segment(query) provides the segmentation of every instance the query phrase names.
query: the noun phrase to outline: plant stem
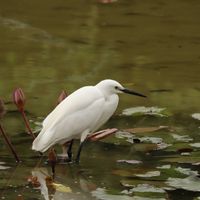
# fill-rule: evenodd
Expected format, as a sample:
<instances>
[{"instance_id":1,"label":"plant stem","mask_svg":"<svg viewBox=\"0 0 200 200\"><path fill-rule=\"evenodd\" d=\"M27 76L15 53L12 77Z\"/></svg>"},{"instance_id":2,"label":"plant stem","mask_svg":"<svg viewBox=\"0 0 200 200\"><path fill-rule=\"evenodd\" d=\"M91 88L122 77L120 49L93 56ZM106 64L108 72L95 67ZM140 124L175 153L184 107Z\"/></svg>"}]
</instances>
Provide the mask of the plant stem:
<instances>
[{"instance_id":1,"label":"plant stem","mask_svg":"<svg viewBox=\"0 0 200 200\"><path fill-rule=\"evenodd\" d=\"M3 137L9 148L13 154L17 162L20 162L20 160L14 148L9 139L6 135L4 130L1 125L0 123L0 131Z\"/></svg>"},{"instance_id":2,"label":"plant stem","mask_svg":"<svg viewBox=\"0 0 200 200\"><path fill-rule=\"evenodd\" d=\"M28 131L28 135L29 133L31 135L34 140L35 138L35 136L31 129L28 121L25 113L24 110L21 110L21 113L26 126Z\"/></svg>"}]
</instances>

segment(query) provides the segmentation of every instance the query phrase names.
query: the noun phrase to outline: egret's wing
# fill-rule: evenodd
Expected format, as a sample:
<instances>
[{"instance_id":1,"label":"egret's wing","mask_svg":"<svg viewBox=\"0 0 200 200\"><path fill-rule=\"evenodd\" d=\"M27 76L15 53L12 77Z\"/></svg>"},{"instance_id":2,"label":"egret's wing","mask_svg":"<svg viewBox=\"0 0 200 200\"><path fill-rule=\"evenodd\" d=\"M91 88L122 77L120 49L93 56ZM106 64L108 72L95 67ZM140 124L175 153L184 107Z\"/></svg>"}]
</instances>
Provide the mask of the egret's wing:
<instances>
[{"instance_id":1,"label":"egret's wing","mask_svg":"<svg viewBox=\"0 0 200 200\"><path fill-rule=\"evenodd\" d=\"M66 116L78 111L81 110L89 105L93 102L103 97L99 90L92 86L87 86L79 89L70 95L65 99L47 116L43 122L43 128L46 129L50 126L58 121L63 118L63 114L64 115Z\"/></svg>"},{"instance_id":2,"label":"egret's wing","mask_svg":"<svg viewBox=\"0 0 200 200\"><path fill-rule=\"evenodd\" d=\"M44 122L44 126L42 130L33 143L33 147L32 148L38 151L44 151L54 144L65 140L66 141L74 138L78 134L80 134L87 129L92 130L96 127L101 116L102 116L105 100L103 96L99 91L99 90L93 87L88 86L80 89L74 93L69 96L50 113L47 118Z\"/></svg>"}]
</instances>

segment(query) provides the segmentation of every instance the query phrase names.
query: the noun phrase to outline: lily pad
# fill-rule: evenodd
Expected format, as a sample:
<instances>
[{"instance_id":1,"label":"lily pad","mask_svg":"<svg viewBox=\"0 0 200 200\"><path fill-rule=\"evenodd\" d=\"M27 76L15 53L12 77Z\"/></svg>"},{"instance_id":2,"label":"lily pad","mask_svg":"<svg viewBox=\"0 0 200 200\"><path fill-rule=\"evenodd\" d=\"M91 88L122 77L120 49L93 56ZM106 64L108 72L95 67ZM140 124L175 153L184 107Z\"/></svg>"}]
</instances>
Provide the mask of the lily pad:
<instances>
[{"instance_id":1,"label":"lily pad","mask_svg":"<svg viewBox=\"0 0 200 200\"><path fill-rule=\"evenodd\" d=\"M166 193L165 189L161 188L162 187L157 187L154 185L153 185L146 183L142 183L144 184L139 184L128 190L124 190L120 193L130 195L134 194L135 195L141 199L150 199L148 198L156 200L159 199L165 199Z\"/></svg>"},{"instance_id":2,"label":"lily pad","mask_svg":"<svg viewBox=\"0 0 200 200\"><path fill-rule=\"evenodd\" d=\"M171 165L169 164L165 165L155 167L158 169L170 169L171 167Z\"/></svg>"},{"instance_id":3,"label":"lily pad","mask_svg":"<svg viewBox=\"0 0 200 200\"><path fill-rule=\"evenodd\" d=\"M128 196L126 195L122 195L110 194L105 190L107 189L101 188L97 188L96 190L91 192L92 196L99 200L122 200L120 199L127 200L133 200L133 197Z\"/></svg>"},{"instance_id":4,"label":"lily pad","mask_svg":"<svg viewBox=\"0 0 200 200\"><path fill-rule=\"evenodd\" d=\"M193 118L199 120L200 120L200 113L195 113L191 115L192 117Z\"/></svg>"},{"instance_id":5,"label":"lily pad","mask_svg":"<svg viewBox=\"0 0 200 200\"><path fill-rule=\"evenodd\" d=\"M128 129L123 130L129 132L136 134L148 133L155 132L161 130L166 129L166 130L170 128L167 126L159 126L157 127L140 127Z\"/></svg>"},{"instance_id":6,"label":"lily pad","mask_svg":"<svg viewBox=\"0 0 200 200\"><path fill-rule=\"evenodd\" d=\"M166 108L152 107L146 107L143 106L139 107L134 107L123 110L122 115L131 116L133 115L134 116L148 115L162 117L167 117L171 115L172 114L168 112Z\"/></svg>"},{"instance_id":7,"label":"lily pad","mask_svg":"<svg viewBox=\"0 0 200 200\"><path fill-rule=\"evenodd\" d=\"M188 144L191 146L196 148L200 148L200 143L191 143L193 144Z\"/></svg>"},{"instance_id":8,"label":"lily pad","mask_svg":"<svg viewBox=\"0 0 200 200\"><path fill-rule=\"evenodd\" d=\"M150 193L148 192L155 193L165 193L165 190L161 188L153 186L154 185L146 184L138 184L138 185L129 190L128 194L129 192L129 194L135 192L145 192L146 194L146 192ZM125 191L121 193L126 193Z\"/></svg>"},{"instance_id":9,"label":"lily pad","mask_svg":"<svg viewBox=\"0 0 200 200\"><path fill-rule=\"evenodd\" d=\"M166 182L166 184L173 187L178 189L182 189L190 191L196 191L200 192L200 186L199 188L200 179L200 178L199 178L195 176L190 176L186 178L181 179L183 178L171 178L170 176Z\"/></svg>"},{"instance_id":10,"label":"lily pad","mask_svg":"<svg viewBox=\"0 0 200 200\"><path fill-rule=\"evenodd\" d=\"M175 134L171 134L172 136L176 141L187 142L193 141L193 138L189 137L189 135L181 135Z\"/></svg>"},{"instance_id":11,"label":"lily pad","mask_svg":"<svg viewBox=\"0 0 200 200\"><path fill-rule=\"evenodd\" d=\"M198 174L198 172L196 171L192 171L191 169L187 168L177 167L179 168L175 168L175 170L186 175L192 175L197 176Z\"/></svg>"},{"instance_id":12,"label":"lily pad","mask_svg":"<svg viewBox=\"0 0 200 200\"><path fill-rule=\"evenodd\" d=\"M163 139L158 137L142 137L140 138L141 142L145 142L150 143L158 144L163 142Z\"/></svg>"},{"instance_id":13,"label":"lily pad","mask_svg":"<svg viewBox=\"0 0 200 200\"><path fill-rule=\"evenodd\" d=\"M158 176L160 176L160 171L149 171L144 174L136 174L137 177L142 177L145 178L143 177L148 178Z\"/></svg>"},{"instance_id":14,"label":"lily pad","mask_svg":"<svg viewBox=\"0 0 200 200\"><path fill-rule=\"evenodd\" d=\"M11 168L8 166L4 166L0 165L0 170L5 170Z\"/></svg>"},{"instance_id":15,"label":"lily pad","mask_svg":"<svg viewBox=\"0 0 200 200\"><path fill-rule=\"evenodd\" d=\"M143 161L135 160L117 160L118 163L122 163L135 164L141 164L142 162Z\"/></svg>"}]
</instances>

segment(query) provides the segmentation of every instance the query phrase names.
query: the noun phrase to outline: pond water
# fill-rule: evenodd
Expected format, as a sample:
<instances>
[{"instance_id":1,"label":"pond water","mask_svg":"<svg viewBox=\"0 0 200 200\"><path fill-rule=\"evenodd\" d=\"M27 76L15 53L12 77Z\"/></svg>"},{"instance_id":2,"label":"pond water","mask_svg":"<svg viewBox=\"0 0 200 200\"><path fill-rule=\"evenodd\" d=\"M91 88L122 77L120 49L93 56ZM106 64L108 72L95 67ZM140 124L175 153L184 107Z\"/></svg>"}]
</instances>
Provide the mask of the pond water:
<instances>
[{"instance_id":1,"label":"pond water","mask_svg":"<svg viewBox=\"0 0 200 200\"><path fill-rule=\"evenodd\" d=\"M200 2L196 0L175 0L171 1L157 0L124 0L120 0L107 3L95 0L21 1L8 0L0 2L0 96L6 104L7 113L2 120L2 125L11 139L22 161L17 165L1 138L0 143L0 199L43 199L47 200L80 199L95 199L104 200L119 199L150 200L179 199L188 200L200 199L200 128L199 114L200 110L200 86L199 82L200 66ZM127 87L148 95L146 99L121 94L119 106L116 113L103 128L117 127L120 131L103 140L95 142L88 142L83 150L80 165L70 164L56 164L56 172L53 180L50 166L46 164L47 157L40 158L37 153L31 151L31 139L26 133L22 119L11 99L13 90L18 87L22 88L26 96L26 112L33 130L40 130L42 120L54 107L61 91L65 90L69 93L84 85L93 85L106 78L116 79ZM74 152L78 149L78 140L75 145ZM58 145L57 152L61 151Z\"/></svg>"}]
</instances>

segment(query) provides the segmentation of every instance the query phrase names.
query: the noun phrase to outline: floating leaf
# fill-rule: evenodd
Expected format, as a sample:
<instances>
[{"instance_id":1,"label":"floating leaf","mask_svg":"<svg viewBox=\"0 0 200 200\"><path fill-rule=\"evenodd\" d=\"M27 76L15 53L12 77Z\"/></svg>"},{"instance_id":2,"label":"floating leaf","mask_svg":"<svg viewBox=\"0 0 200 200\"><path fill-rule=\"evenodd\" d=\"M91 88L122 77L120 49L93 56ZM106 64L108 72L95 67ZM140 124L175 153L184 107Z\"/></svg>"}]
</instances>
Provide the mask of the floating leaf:
<instances>
[{"instance_id":1,"label":"floating leaf","mask_svg":"<svg viewBox=\"0 0 200 200\"><path fill-rule=\"evenodd\" d=\"M182 189L190 191L196 191L200 192L200 186L199 188L200 178L193 176L189 176L189 177L181 179L182 178L171 178L170 176L166 182L166 184L175 188Z\"/></svg>"},{"instance_id":2,"label":"floating leaf","mask_svg":"<svg viewBox=\"0 0 200 200\"><path fill-rule=\"evenodd\" d=\"M155 167L158 169L170 169L171 167L171 165L169 164L165 165Z\"/></svg>"},{"instance_id":3,"label":"floating leaf","mask_svg":"<svg viewBox=\"0 0 200 200\"><path fill-rule=\"evenodd\" d=\"M160 171L149 171L144 174L136 174L137 177L143 177L147 178L151 177L160 176Z\"/></svg>"},{"instance_id":4,"label":"floating leaf","mask_svg":"<svg viewBox=\"0 0 200 200\"><path fill-rule=\"evenodd\" d=\"M156 144L162 143L163 141L163 139L162 138L154 137L142 137L140 138L141 142L147 142L148 144L148 142Z\"/></svg>"},{"instance_id":5,"label":"floating leaf","mask_svg":"<svg viewBox=\"0 0 200 200\"><path fill-rule=\"evenodd\" d=\"M193 144L188 144L193 147L200 148L200 143L191 143Z\"/></svg>"},{"instance_id":6,"label":"floating leaf","mask_svg":"<svg viewBox=\"0 0 200 200\"><path fill-rule=\"evenodd\" d=\"M155 182L155 180L139 179L138 178L134 179L128 179L130 178L123 180L120 181L120 182L122 186L129 188L137 187L137 185L147 184L149 185L153 185L158 188L163 188L167 187L167 186L164 181L156 180Z\"/></svg>"},{"instance_id":7,"label":"floating leaf","mask_svg":"<svg viewBox=\"0 0 200 200\"><path fill-rule=\"evenodd\" d=\"M161 188L159 188L149 184L138 184L138 185L134 187L131 189L130 188L129 194L135 192L146 192L150 193L148 192L157 193L165 193L165 190Z\"/></svg>"},{"instance_id":8,"label":"floating leaf","mask_svg":"<svg viewBox=\"0 0 200 200\"><path fill-rule=\"evenodd\" d=\"M107 189L101 188L97 188L97 189L91 192L92 196L96 198L94 199L103 200L123 200L121 199L126 200L133 200L133 197L128 196L124 195L108 194L106 190Z\"/></svg>"},{"instance_id":9,"label":"floating leaf","mask_svg":"<svg viewBox=\"0 0 200 200\"><path fill-rule=\"evenodd\" d=\"M0 170L5 170L10 168L11 167L5 166L0 165Z\"/></svg>"},{"instance_id":10,"label":"floating leaf","mask_svg":"<svg viewBox=\"0 0 200 200\"><path fill-rule=\"evenodd\" d=\"M193 141L193 138L191 138L187 135L181 135L175 134L171 134L175 140L185 142Z\"/></svg>"},{"instance_id":11,"label":"floating leaf","mask_svg":"<svg viewBox=\"0 0 200 200\"><path fill-rule=\"evenodd\" d=\"M134 143L135 136L132 134L128 132L122 131L118 131L117 133L116 131L115 137L121 139L126 139L124 140L130 143Z\"/></svg>"},{"instance_id":12,"label":"floating leaf","mask_svg":"<svg viewBox=\"0 0 200 200\"><path fill-rule=\"evenodd\" d=\"M190 175L191 176L192 175L197 176L198 174L198 172L196 171L192 171L191 169L187 168L177 167L179 168L175 168L175 170L186 175Z\"/></svg>"},{"instance_id":13,"label":"floating leaf","mask_svg":"<svg viewBox=\"0 0 200 200\"><path fill-rule=\"evenodd\" d=\"M151 115L161 117L167 117L171 115L166 109L166 108L150 107L145 107L141 106L143 107L134 107L123 110L122 115L130 116L132 115L136 116L147 115Z\"/></svg>"},{"instance_id":14,"label":"floating leaf","mask_svg":"<svg viewBox=\"0 0 200 200\"><path fill-rule=\"evenodd\" d=\"M92 141L97 141L107 137L112 134L117 132L119 130L115 128L111 128L113 129L107 129L96 132L88 136L88 140L89 139Z\"/></svg>"},{"instance_id":15,"label":"floating leaf","mask_svg":"<svg viewBox=\"0 0 200 200\"><path fill-rule=\"evenodd\" d=\"M145 133L149 133L165 129L169 129L169 127L167 126L159 126L157 127L141 127L129 129L126 129L124 130L135 134Z\"/></svg>"},{"instance_id":16,"label":"floating leaf","mask_svg":"<svg viewBox=\"0 0 200 200\"><path fill-rule=\"evenodd\" d=\"M195 113L191 115L194 119L200 120L200 113Z\"/></svg>"},{"instance_id":17,"label":"floating leaf","mask_svg":"<svg viewBox=\"0 0 200 200\"><path fill-rule=\"evenodd\" d=\"M118 163L122 163L135 164L141 164L142 162L143 161L135 160L117 160Z\"/></svg>"}]
</instances>

